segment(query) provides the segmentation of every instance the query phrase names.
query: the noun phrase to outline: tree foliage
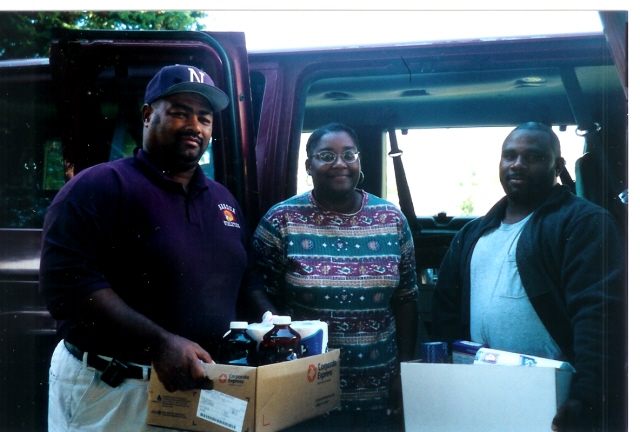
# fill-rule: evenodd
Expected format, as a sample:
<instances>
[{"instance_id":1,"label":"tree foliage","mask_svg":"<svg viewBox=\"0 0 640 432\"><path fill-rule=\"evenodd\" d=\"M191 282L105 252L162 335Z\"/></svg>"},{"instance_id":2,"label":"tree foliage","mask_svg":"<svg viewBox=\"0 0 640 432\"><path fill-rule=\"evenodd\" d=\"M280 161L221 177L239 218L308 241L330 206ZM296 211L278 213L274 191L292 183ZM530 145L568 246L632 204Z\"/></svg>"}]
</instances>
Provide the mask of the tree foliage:
<instances>
[{"instance_id":1,"label":"tree foliage","mask_svg":"<svg viewBox=\"0 0 640 432\"><path fill-rule=\"evenodd\" d=\"M203 30L204 26L197 21L205 16L204 12L190 11L66 11L55 12L35 11L33 12L0 12L0 59L11 59L47 57L53 29L58 28L81 29L140 30Z\"/></svg>"}]
</instances>

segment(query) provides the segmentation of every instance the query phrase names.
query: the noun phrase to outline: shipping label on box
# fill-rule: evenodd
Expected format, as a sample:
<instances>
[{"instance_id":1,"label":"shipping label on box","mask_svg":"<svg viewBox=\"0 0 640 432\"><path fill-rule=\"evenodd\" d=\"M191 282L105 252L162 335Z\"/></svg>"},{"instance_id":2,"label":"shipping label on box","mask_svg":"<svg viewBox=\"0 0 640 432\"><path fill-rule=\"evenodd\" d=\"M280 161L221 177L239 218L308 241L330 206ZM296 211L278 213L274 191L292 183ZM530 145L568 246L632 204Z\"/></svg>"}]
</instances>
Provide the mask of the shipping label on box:
<instances>
[{"instance_id":1,"label":"shipping label on box","mask_svg":"<svg viewBox=\"0 0 640 432\"><path fill-rule=\"evenodd\" d=\"M240 399L215 390L202 390L200 394L196 415L201 419L207 420L236 432L242 432L248 401Z\"/></svg>"},{"instance_id":2,"label":"shipping label on box","mask_svg":"<svg viewBox=\"0 0 640 432\"><path fill-rule=\"evenodd\" d=\"M506 366L485 366L469 364L443 364L412 362L402 362L401 370L405 425L406 432L427 431L431 432L446 431L512 430L522 432L536 432L548 430L560 404L567 399L573 372L566 370L544 367Z\"/></svg>"},{"instance_id":3,"label":"shipping label on box","mask_svg":"<svg viewBox=\"0 0 640 432\"><path fill-rule=\"evenodd\" d=\"M147 423L155 425L187 430L202 431L253 431L253 421L255 410L255 391L257 380L257 368L215 364L217 365L205 365L207 375L215 378L210 381L210 389L168 392L158 379L156 372L152 369L148 401ZM244 402L242 421L238 422L237 410L241 402Z\"/></svg>"},{"instance_id":4,"label":"shipping label on box","mask_svg":"<svg viewBox=\"0 0 640 432\"><path fill-rule=\"evenodd\" d=\"M327 353L297 360L258 367L251 367L211 364L205 364L205 372L210 379L211 389L168 392L160 382L156 373L152 370L148 401L147 424L194 431L211 432L235 431L242 432L267 432L276 431L327 412L340 406L339 350L332 350Z\"/></svg>"}]
</instances>

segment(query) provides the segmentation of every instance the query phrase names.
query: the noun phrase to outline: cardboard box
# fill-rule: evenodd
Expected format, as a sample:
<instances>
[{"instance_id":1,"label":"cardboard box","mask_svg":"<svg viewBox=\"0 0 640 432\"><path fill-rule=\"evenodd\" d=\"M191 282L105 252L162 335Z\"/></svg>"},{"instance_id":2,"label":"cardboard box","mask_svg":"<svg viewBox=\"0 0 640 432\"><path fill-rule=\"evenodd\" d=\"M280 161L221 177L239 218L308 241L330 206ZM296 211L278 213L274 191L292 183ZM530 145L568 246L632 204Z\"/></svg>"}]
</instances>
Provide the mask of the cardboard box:
<instances>
[{"instance_id":1,"label":"cardboard box","mask_svg":"<svg viewBox=\"0 0 640 432\"><path fill-rule=\"evenodd\" d=\"M403 362L401 368L405 426L406 432L423 431L435 432L440 431L452 432L506 430L522 432L533 431L537 432L550 430L552 420L559 405L567 399L573 372L547 367L540 367Z\"/></svg>"},{"instance_id":2,"label":"cardboard box","mask_svg":"<svg viewBox=\"0 0 640 432\"><path fill-rule=\"evenodd\" d=\"M152 370L148 401L147 424L193 431L214 432L236 431L241 432L265 432L276 431L322 414L340 406L339 350L332 350L327 353L287 362L257 367L248 367L213 364L205 365L207 376L213 377L211 390L199 390L168 392L160 382L156 373Z\"/></svg>"}]
</instances>

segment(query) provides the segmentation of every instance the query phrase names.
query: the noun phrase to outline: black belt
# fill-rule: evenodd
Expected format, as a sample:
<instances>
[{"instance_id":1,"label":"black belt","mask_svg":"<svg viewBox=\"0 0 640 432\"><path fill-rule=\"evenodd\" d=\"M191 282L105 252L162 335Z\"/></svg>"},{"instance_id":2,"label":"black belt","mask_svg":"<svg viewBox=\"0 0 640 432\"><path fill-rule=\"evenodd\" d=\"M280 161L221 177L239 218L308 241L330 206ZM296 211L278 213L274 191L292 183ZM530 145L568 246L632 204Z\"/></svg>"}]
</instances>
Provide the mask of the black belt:
<instances>
[{"instance_id":1,"label":"black belt","mask_svg":"<svg viewBox=\"0 0 640 432\"><path fill-rule=\"evenodd\" d=\"M137 365L129 363L124 363L117 360L90 353L86 353L86 365L102 372L101 377L102 380L113 387L119 385L123 379L127 378L149 380L150 366ZM84 363L85 352L74 345L65 340L64 343L68 351L76 358Z\"/></svg>"}]
</instances>

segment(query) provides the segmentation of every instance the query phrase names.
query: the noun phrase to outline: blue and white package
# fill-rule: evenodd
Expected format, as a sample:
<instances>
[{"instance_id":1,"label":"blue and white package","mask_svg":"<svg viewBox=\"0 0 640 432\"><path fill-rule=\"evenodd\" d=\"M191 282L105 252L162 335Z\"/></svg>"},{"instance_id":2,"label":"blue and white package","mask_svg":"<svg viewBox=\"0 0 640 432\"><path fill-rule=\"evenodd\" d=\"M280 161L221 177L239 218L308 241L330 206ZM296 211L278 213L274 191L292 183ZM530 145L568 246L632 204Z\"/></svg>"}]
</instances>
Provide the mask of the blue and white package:
<instances>
[{"instance_id":1,"label":"blue and white package","mask_svg":"<svg viewBox=\"0 0 640 432\"><path fill-rule=\"evenodd\" d=\"M570 363L566 362L528 355L517 353L486 348L482 348L477 351L474 364L494 365L548 367L552 367L563 370L569 370L575 373L575 369Z\"/></svg>"},{"instance_id":2,"label":"blue and white package","mask_svg":"<svg viewBox=\"0 0 640 432\"><path fill-rule=\"evenodd\" d=\"M305 320L301 321L293 321L290 326L301 335L301 344L303 347L303 357L311 356L325 353L327 351L328 339L328 326L326 322L315 320Z\"/></svg>"}]
</instances>

